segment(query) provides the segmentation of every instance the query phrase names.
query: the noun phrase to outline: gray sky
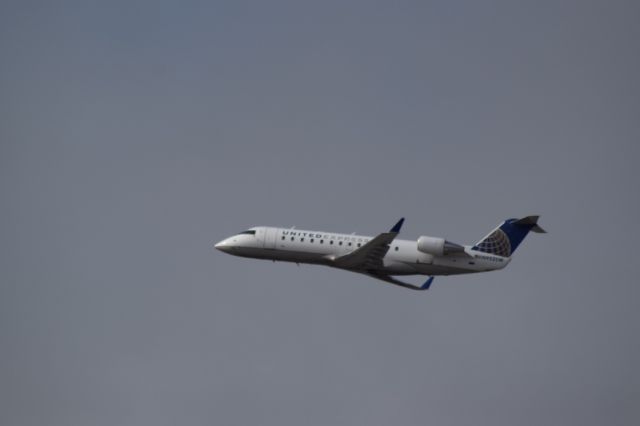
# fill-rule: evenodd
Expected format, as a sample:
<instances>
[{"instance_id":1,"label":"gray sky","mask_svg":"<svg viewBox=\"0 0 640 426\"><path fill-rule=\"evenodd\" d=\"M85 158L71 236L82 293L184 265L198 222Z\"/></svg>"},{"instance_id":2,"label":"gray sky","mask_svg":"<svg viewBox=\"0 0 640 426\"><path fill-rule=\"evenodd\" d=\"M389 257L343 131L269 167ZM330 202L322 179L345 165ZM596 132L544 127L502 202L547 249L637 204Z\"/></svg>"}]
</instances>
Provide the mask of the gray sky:
<instances>
[{"instance_id":1,"label":"gray sky","mask_svg":"<svg viewBox=\"0 0 640 426\"><path fill-rule=\"evenodd\" d=\"M640 158L640 7L634 1L538 1L386 2L344 1L190 1L54 2L4 1L0 12L0 425L426 425L634 425L640 423L640 318L636 247L640 237L637 163ZM372 234L387 230L400 216L408 217L401 237L442 236L459 243L473 243L505 218L539 213L550 234L529 236L505 271L474 276L437 278L429 293L410 292L358 275L326 268L239 259L212 250L212 243L255 224Z\"/></svg>"}]
</instances>

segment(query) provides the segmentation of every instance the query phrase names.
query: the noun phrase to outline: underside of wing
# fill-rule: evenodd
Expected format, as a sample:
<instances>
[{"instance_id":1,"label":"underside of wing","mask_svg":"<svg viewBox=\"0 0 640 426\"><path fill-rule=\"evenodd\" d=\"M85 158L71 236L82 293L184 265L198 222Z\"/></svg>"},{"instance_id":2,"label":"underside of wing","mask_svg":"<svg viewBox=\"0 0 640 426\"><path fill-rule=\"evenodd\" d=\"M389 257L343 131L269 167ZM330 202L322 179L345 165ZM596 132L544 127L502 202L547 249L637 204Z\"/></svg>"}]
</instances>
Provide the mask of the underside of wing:
<instances>
[{"instance_id":1,"label":"underside of wing","mask_svg":"<svg viewBox=\"0 0 640 426\"><path fill-rule=\"evenodd\" d=\"M377 273L373 271L368 272L363 272L364 274L372 277L401 287L410 289L420 291L428 290L434 279L431 275L423 284L419 286L401 281L391 276Z\"/></svg>"}]
</instances>

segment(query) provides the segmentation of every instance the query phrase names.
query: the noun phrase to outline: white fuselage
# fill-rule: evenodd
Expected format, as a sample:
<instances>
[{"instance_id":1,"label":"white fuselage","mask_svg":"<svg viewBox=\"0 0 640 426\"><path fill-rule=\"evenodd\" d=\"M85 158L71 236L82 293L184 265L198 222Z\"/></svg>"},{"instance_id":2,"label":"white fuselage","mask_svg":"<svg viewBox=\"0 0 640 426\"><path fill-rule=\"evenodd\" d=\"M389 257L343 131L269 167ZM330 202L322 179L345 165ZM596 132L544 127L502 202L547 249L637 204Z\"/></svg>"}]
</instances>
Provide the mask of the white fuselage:
<instances>
[{"instance_id":1,"label":"white fuselage","mask_svg":"<svg viewBox=\"0 0 640 426\"><path fill-rule=\"evenodd\" d=\"M370 241L373 237L368 236L260 226L230 237L216 244L215 248L233 255L253 258L300 263L320 264L330 266L336 266L330 259L348 254ZM469 246L464 246L464 253L436 256L417 250L417 241L394 239L390 245L381 265L377 268L379 272L390 275L448 275L490 271L504 268L511 259L474 250ZM365 272L355 268L343 268L359 272Z\"/></svg>"}]
</instances>

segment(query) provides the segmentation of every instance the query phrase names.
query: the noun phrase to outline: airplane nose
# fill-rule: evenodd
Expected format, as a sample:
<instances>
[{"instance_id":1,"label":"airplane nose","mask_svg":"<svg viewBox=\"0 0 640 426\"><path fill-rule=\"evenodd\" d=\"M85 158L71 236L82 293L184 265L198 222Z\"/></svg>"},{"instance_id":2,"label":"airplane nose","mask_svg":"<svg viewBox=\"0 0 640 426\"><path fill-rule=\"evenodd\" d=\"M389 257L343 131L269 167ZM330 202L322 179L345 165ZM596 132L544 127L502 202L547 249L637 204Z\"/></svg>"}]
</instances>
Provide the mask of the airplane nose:
<instances>
[{"instance_id":1,"label":"airplane nose","mask_svg":"<svg viewBox=\"0 0 640 426\"><path fill-rule=\"evenodd\" d=\"M223 252L228 253L231 251L231 247L226 242L226 240L222 240L214 245L214 248Z\"/></svg>"}]
</instances>

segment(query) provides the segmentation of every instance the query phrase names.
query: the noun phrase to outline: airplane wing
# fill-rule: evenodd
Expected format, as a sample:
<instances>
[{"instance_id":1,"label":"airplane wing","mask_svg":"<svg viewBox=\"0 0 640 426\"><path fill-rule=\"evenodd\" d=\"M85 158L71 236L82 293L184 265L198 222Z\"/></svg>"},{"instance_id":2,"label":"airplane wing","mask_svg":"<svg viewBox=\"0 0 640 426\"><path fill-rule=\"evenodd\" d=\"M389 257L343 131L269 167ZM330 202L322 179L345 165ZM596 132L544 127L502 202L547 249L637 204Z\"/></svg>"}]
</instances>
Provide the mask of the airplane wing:
<instances>
[{"instance_id":1,"label":"airplane wing","mask_svg":"<svg viewBox=\"0 0 640 426\"><path fill-rule=\"evenodd\" d=\"M418 286L400 281L395 278L388 275L379 274L372 271L368 272L363 272L364 274L383 281L405 288L420 291L428 290L435 277L431 276L420 286Z\"/></svg>"},{"instance_id":2,"label":"airplane wing","mask_svg":"<svg viewBox=\"0 0 640 426\"><path fill-rule=\"evenodd\" d=\"M355 268L360 269L373 269L382 266L382 260L389 249L389 245L397 236L404 221L402 217L391 229L389 232L379 234L361 247L345 255L330 259L339 267L351 269Z\"/></svg>"}]
</instances>

